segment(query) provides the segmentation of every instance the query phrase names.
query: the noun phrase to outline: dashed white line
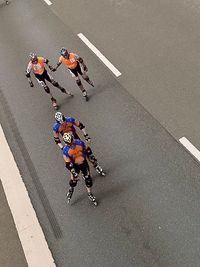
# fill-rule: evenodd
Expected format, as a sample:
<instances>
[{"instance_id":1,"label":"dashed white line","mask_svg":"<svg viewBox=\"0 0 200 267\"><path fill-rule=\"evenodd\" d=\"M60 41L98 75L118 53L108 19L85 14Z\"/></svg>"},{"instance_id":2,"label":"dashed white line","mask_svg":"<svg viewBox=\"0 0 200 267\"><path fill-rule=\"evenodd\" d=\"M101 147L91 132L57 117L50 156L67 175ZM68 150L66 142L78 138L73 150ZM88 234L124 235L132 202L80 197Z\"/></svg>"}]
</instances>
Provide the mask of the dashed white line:
<instances>
[{"instance_id":1,"label":"dashed white line","mask_svg":"<svg viewBox=\"0 0 200 267\"><path fill-rule=\"evenodd\" d=\"M52 255L49 249L42 230L37 218L35 211L32 206L28 193L20 175L19 171L12 154L7 142L1 126L0 124L0 138L1 142L0 157L0 177L6 196L18 233L27 262L29 267L34 267L38 266L45 267L56 267Z\"/></svg>"},{"instance_id":2,"label":"dashed white line","mask_svg":"<svg viewBox=\"0 0 200 267\"><path fill-rule=\"evenodd\" d=\"M43 0L45 1L47 5L52 5L52 2L49 0Z\"/></svg>"},{"instance_id":3,"label":"dashed white line","mask_svg":"<svg viewBox=\"0 0 200 267\"><path fill-rule=\"evenodd\" d=\"M114 73L116 77L119 77L121 74L121 72L116 68L114 66L98 49L81 33L79 33L78 36L89 48L93 51L106 66Z\"/></svg>"},{"instance_id":4,"label":"dashed white line","mask_svg":"<svg viewBox=\"0 0 200 267\"><path fill-rule=\"evenodd\" d=\"M200 152L189 140L185 137L180 138L179 140L188 151L199 161L200 161Z\"/></svg>"}]
</instances>

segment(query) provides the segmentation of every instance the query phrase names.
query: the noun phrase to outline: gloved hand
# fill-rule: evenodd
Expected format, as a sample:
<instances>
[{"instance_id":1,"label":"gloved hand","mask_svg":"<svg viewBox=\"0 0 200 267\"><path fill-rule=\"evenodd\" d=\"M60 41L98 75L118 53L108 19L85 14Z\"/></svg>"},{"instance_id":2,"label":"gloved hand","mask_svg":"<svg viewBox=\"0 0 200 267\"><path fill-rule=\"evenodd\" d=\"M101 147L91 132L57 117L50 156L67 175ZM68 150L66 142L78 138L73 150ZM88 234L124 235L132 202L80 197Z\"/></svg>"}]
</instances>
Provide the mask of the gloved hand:
<instances>
[{"instance_id":1,"label":"gloved hand","mask_svg":"<svg viewBox=\"0 0 200 267\"><path fill-rule=\"evenodd\" d=\"M29 81L29 83L30 87L34 87L34 85L32 81Z\"/></svg>"},{"instance_id":2,"label":"gloved hand","mask_svg":"<svg viewBox=\"0 0 200 267\"><path fill-rule=\"evenodd\" d=\"M57 71L56 70L56 68L55 68L50 65L48 65L50 70L53 72Z\"/></svg>"},{"instance_id":3,"label":"gloved hand","mask_svg":"<svg viewBox=\"0 0 200 267\"><path fill-rule=\"evenodd\" d=\"M91 139L88 134L85 134L84 136L86 141L89 142L91 141Z\"/></svg>"},{"instance_id":4,"label":"gloved hand","mask_svg":"<svg viewBox=\"0 0 200 267\"><path fill-rule=\"evenodd\" d=\"M83 68L86 73L88 70L87 66L85 65L84 64Z\"/></svg>"}]
</instances>

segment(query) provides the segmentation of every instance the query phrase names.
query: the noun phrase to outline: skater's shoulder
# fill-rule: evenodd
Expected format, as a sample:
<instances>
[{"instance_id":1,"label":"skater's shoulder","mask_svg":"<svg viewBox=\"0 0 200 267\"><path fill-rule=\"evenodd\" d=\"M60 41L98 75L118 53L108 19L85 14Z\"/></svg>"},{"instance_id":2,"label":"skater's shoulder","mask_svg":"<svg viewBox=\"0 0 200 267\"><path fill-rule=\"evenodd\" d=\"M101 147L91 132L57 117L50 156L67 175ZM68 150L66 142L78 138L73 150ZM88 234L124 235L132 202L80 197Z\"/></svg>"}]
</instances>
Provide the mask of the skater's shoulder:
<instances>
[{"instance_id":1,"label":"skater's shoulder","mask_svg":"<svg viewBox=\"0 0 200 267\"><path fill-rule=\"evenodd\" d=\"M79 139L75 139L74 142L76 145L84 146L85 145L83 141Z\"/></svg>"},{"instance_id":2,"label":"skater's shoulder","mask_svg":"<svg viewBox=\"0 0 200 267\"><path fill-rule=\"evenodd\" d=\"M65 121L68 122L72 122L72 123L76 120L72 117L65 117Z\"/></svg>"},{"instance_id":3,"label":"skater's shoulder","mask_svg":"<svg viewBox=\"0 0 200 267\"><path fill-rule=\"evenodd\" d=\"M53 125L53 130L57 132L59 130L60 124L59 122L55 122Z\"/></svg>"},{"instance_id":4,"label":"skater's shoulder","mask_svg":"<svg viewBox=\"0 0 200 267\"><path fill-rule=\"evenodd\" d=\"M64 155L68 156L68 152L70 147L66 145L63 147L63 155Z\"/></svg>"}]
</instances>

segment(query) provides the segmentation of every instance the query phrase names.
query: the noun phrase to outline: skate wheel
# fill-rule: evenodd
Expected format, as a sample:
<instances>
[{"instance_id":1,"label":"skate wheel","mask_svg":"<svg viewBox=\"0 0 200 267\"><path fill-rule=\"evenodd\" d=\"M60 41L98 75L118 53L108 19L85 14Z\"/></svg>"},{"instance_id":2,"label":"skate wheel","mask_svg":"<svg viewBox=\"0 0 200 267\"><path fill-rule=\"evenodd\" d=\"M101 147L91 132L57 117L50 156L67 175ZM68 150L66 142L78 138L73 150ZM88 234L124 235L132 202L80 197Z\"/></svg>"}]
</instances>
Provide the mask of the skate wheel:
<instances>
[{"instance_id":1,"label":"skate wheel","mask_svg":"<svg viewBox=\"0 0 200 267\"><path fill-rule=\"evenodd\" d=\"M92 203L95 205L96 207L98 204L96 201Z\"/></svg>"},{"instance_id":2,"label":"skate wheel","mask_svg":"<svg viewBox=\"0 0 200 267\"><path fill-rule=\"evenodd\" d=\"M94 84L91 80L90 84L93 88L94 86Z\"/></svg>"},{"instance_id":3,"label":"skate wheel","mask_svg":"<svg viewBox=\"0 0 200 267\"><path fill-rule=\"evenodd\" d=\"M56 106L53 106L55 110L58 110L59 106L58 105L54 105Z\"/></svg>"}]
</instances>

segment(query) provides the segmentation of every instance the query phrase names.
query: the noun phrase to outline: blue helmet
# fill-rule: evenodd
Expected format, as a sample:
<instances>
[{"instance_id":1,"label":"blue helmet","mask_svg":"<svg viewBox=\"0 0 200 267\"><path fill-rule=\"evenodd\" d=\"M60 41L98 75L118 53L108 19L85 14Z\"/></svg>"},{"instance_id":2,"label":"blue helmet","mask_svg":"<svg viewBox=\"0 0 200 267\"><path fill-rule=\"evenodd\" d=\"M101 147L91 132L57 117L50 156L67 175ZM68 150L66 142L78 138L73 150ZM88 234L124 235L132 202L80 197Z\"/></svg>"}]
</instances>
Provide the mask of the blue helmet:
<instances>
[{"instance_id":1,"label":"blue helmet","mask_svg":"<svg viewBox=\"0 0 200 267\"><path fill-rule=\"evenodd\" d=\"M62 56L66 56L68 53L67 49L64 47L62 47L60 51L60 53Z\"/></svg>"}]
</instances>

